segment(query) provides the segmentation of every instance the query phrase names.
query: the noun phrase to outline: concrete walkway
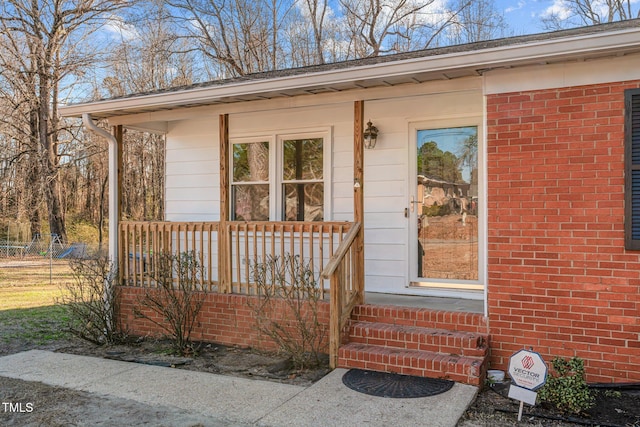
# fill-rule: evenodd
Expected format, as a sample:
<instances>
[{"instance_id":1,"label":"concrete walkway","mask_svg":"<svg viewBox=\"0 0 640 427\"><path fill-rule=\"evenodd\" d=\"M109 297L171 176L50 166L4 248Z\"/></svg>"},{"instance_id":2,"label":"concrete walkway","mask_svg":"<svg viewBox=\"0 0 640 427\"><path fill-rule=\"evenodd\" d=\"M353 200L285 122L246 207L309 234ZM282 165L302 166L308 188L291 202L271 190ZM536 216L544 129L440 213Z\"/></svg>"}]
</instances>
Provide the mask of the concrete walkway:
<instances>
[{"instance_id":1,"label":"concrete walkway","mask_svg":"<svg viewBox=\"0 0 640 427\"><path fill-rule=\"evenodd\" d=\"M212 421L209 425L268 426L401 426L429 425L435 427L453 427L476 395L477 387L457 384L447 392L436 396L412 399L395 399L375 397L356 392L343 385L342 376L347 370L337 369L310 387L305 387L197 372L37 350L0 357L0 376L32 381L113 397L127 399L149 405L166 407L201 415Z\"/></svg>"}]
</instances>

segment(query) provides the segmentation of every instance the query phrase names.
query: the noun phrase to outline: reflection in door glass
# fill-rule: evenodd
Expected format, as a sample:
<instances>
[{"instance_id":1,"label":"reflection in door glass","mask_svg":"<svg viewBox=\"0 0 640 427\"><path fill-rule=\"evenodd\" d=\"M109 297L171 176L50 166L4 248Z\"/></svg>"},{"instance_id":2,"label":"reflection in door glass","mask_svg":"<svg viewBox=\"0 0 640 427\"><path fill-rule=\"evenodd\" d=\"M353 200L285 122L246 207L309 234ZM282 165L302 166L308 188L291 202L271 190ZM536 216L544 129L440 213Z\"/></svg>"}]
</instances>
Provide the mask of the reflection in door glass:
<instances>
[{"instance_id":1,"label":"reflection in door glass","mask_svg":"<svg viewBox=\"0 0 640 427\"><path fill-rule=\"evenodd\" d=\"M417 172L418 246L418 277L430 279L478 280L478 140L477 127L465 127L422 130L417 131Z\"/></svg>"}]
</instances>

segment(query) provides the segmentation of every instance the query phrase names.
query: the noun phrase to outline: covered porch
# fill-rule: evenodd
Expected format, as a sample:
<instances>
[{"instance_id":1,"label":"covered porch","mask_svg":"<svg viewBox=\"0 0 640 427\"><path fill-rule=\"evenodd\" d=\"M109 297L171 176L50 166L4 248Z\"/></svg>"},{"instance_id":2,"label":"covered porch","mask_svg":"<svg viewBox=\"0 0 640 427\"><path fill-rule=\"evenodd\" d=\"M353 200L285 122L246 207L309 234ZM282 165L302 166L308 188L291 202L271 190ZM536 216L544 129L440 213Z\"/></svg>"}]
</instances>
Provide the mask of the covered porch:
<instances>
[{"instance_id":1,"label":"covered porch","mask_svg":"<svg viewBox=\"0 0 640 427\"><path fill-rule=\"evenodd\" d=\"M112 135L101 133L110 140L109 161L110 192L109 215L109 255L118 268L118 284L138 288L154 287L154 256L164 253L171 254L192 253L202 268L200 288L223 294L256 295L257 291L252 270L256 265L270 259L297 256L307 264L316 279L322 299L329 299L329 350L331 367L337 367L338 349L342 340L341 333L345 328L355 306L364 303L364 199L363 195L364 131L364 101L355 101L353 105L353 183L353 220L349 222L301 221L234 221L231 217L232 206L231 183L231 157L228 114L219 114L219 221L193 222L169 221L137 222L121 221L119 201L122 190L122 163L123 125L114 126ZM83 117L86 126L99 133L90 116L86 113Z\"/></svg>"},{"instance_id":2,"label":"covered porch","mask_svg":"<svg viewBox=\"0 0 640 427\"><path fill-rule=\"evenodd\" d=\"M199 335L203 340L246 346L259 345L262 338L256 336L246 303L258 293L252 272L255 266L272 257L298 256L311 267L322 297L322 321L328 332L327 350L332 367L354 367L424 376L445 377L477 385L483 381L488 351L487 321L482 313L483 301L475 301L481 307L472 311L464 305L457 308L437 306L439 302L452 300L434 298L429 307L412 307L408 301L392 301L388 295L369 305L365 295L364 212L364 129L364 101L353 101L353 121L347 119L352 130L343 129L343 136L353 151L352 166L341 163L343 200L352 205L340 217L344 221L272 221L279 216L271 215L270 221L238 221L233 219L233 143L229 138L229 114L218 114L216 153L218 183L214 187L218 206L204 205L213 221L180 221L175 214L167 221L141 222L122 221L118 200L122 187L120 179L123 125L116 125L110 139L110 256L118 264L119 278L127 304L127 321L137 323L134 311L128 308L147 289L155 287L154 274L159 254L192 253L204 269L199 287L208 291L206 312ZM401 235L408 213L400 216L393 215L392 221L401 222L403 227L389 228L390 215L376 218L379 239L386 242L386 236ZM384 258L402 252L399 244L388 246L378 246L378 253L367 267L374 270L380 265L387 269ZM138 324L133 329L142 334L153 334L159 332ZM419 297L406 297L416 302L425 300ZM392 193L394 187L381 186ZM174 206L181 200L174 197ZM380 281L385 275L377 273ZM183 174L192 172L183 168ZM398 266L402 260L394 259Z\"/></svg>"}]
</instances>

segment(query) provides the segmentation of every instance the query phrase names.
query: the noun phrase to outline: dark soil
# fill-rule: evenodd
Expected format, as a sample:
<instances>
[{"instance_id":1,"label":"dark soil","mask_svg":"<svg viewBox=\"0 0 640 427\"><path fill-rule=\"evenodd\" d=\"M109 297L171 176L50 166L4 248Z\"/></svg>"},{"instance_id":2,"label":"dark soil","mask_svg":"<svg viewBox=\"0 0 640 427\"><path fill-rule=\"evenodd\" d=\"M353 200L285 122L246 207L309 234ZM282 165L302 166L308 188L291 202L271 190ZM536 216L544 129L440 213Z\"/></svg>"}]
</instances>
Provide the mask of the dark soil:
<instances>
[{"instance_id":1,"label":"dark soil","mask_svg":"<svg viewBox=\"0 0 640 427\"><path fill-rule=\"evenodd\" d=\"M136 363L143 363L173 368L273 381L295 385L308 386L320 379L329 372L328 363L328 357L324 359L321 366L310 369L296 369L288 358L272 353L261 352L256 350L231 347L218 344L196 344L195 356L185 357L173 355L170 341L147 338L145 339L134 339L126 344L100 347L78 340L73 340L59 346L55 351L67 353L93 356Z\"/></svg>"},{"instance_id":2,"label":"dark soil","mask_svg":"<svg viewBox=\"0 0 640 427\"><path fill-rule=\"evenodd\" d=\"M580 414L564 414L552 407L542 404L534 407L524 404L522 421L518 423L517 418L519 403L507 397L509 382L488 387L482 391L460 421L457 427L476 427L480 426L503 427L516 425L521 426L546 426L559 427L584 425L589 426L614 427L640 427L640 387L633 389L610 389L604 388L592 389L595 396L595 405L584 413Z\"/></svg>"}]
</instances>

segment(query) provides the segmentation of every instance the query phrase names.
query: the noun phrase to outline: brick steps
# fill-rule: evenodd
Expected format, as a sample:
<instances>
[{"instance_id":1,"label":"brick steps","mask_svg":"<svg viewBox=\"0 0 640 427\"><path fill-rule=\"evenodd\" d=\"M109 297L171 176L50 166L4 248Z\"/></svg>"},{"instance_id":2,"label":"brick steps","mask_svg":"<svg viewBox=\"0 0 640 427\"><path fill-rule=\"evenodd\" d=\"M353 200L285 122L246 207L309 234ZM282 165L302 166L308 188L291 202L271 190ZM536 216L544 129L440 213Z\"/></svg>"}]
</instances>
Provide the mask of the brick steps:
<instances>
[{"instance_id":1,"label":"brick steps","mask_svg":"<svg viewBox=\"0 0 640 427\"><path fill-rule=\"evenodd\" d=\"M397 348L401 349L425 351L474 357L486 357L488 350L488 345L484 336L469 332L427 328L412 326L394 325L376 322L359 322L351 326L349 342Z\"/></svg>"},{"instance_id":2,"label":"brick steps","mask_svg":"<svg viewBox=\"0 0 640 427\"><path fill-rule=\"evenodd\" d=\"M359 305L354 308L351 319L355 321L382 322L397 325L416 326L441 329L453 329L459 331L463 331L479 333L486 333L488 329L487 319L483 315L478 313L456 312L418 308L394 306Z\"/></svg>"},{"instance_id":3,"label":"brick steps","mask_svg":"<svg viewBox=\"0 0 640 427\"><path fill-rule=\"evenodd\" d=\"M387 306L374 306L364 305L355 307L352 317L352 322L346 342L339 350L338 367L355 368L427 377L442 378L479 386L483 384L486 374L489 343L485 318L481 314L437 311L416 308Z\"/></svg>"}]
</instances>

